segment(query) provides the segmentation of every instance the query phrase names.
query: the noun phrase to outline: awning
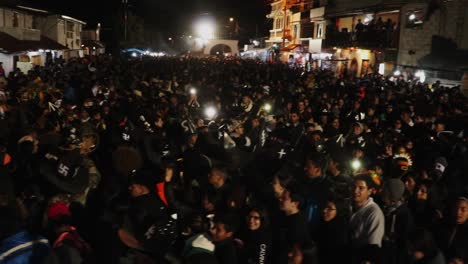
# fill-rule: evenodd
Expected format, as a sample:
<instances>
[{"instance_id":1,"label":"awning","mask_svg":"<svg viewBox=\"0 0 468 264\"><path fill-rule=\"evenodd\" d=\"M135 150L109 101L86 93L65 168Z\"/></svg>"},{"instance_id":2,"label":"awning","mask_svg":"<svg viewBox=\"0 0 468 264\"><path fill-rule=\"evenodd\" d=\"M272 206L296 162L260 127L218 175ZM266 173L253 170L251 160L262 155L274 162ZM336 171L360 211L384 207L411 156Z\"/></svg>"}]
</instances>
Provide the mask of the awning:
<instances>
[{"instance_id":1,"label":"awning","mask_svg":"<svg viewBox=\"0 0 468 264\"><path fill-rule=\"evenodd\" d=\"M15 53L29 51L36 51L40 49L47 50L64 50L68 49L68 48L53 40L49 38L42 35L39 41L23 40L19 40L8 34L0 31L0 52L5 53Z\"/></svg>"},{"instance_id":2,"label":"awning","mask_svg":"<svg viewBox=\"0 0 468 264\"><path fill-rule=\"evenodd\" d=\"M101 42L97 40L83 40L82 45L83 43L84 47L93 48L93 47L100 48L105 48L104 44Z\"/></svg>"},{"instance_id":3,"label":"awning","mask_svg":"<svg viewBox=\"0 0 468 264\"><path fill-rule=\"evenodd\" d=\"M298 47L303 46L300 44L291 44L281 49L281 51L289 51L293 50Z\"/></svg>"}]
</instances>

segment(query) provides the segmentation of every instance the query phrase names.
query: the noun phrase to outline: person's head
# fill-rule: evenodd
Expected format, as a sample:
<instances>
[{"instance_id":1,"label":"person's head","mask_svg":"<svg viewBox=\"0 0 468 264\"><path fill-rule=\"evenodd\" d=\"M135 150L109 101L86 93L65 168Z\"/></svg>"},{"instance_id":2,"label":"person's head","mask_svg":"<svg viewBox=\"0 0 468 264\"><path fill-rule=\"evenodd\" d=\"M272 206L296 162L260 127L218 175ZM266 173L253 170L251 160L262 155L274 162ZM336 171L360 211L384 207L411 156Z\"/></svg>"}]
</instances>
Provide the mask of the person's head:
<instances>
[{"instance_id":1,"label":"person's head","mask_svg":"<svg viewBox=\"0 0 468 264\"><path fill-rule=\"evenodd\" d=\"M287 173L280 173L282 172L275 174L271 183L275 196L276 197L279 199L282 195L285 190L287 185L291 182L293 181L293 177L291 174Z\"/></svg>"},{"instance_id":2,"label":"person's head","mask_svg":"<svg viewBox=\"0 0 468 264\"><path fill-rule=\"evenodd\" d=\"M234 130L235 133L239 135L244 135L244 131L245 132L243 124L239 124Z\"/></svg>"},{"instance_id":3,"label":"person's head","mask_svg":"<svg viewBox=\"0 0 468 264\"><path fill-rule=\"evenodd\" d=\"M432 258L436 256L438 250L432 234L426 230L421 228L417 228L409 234L408 241L408 250L413 259L417 261L419 260L426 259L430 260Z\"/></svg>"},{"instance_id":4,"label":"person's head","mask_svg":"<svg viewBox=\"0 0 468 264\"><path fill-rule=\"evenodd\" d=\"M405 189L405 184L399 179L388 179L384 184L382 189L383 189L382 193L384 202L388 205L391 205L403 200L403 196Z\"/></svg>"},{"instance_id":5,"label":"person's head","mask_svg":"<svg viewBox=\"0 0 468 264\"><path fill-rule=\"evenodd\" d=\"M150 192L154 187L155 183L155 179L150 175L141 173L137 173L136 175L131 176L130 183L128 189L132 197L135 198L145 195L149 194Z\"/></svg>"},{"instance_id":6,"label":"person's head","mask_svg":"<svg viewBox=\"0 0 468 264\"><path fill-rule=\"evenodd\" d=\"M280 199L280 209L287 215L292 215L300 211L299 210L299 209L303 202L303 198L302 193L298 184L296 183L292 183L286 187L286 189L283 193Z\"/></svg>"},{"instance_id":7,"label":"person's head","mask_svg":"<svg viewBox=\"0 0 468 264\"><path fill-rule=\"evenodd\" d=\"M219 242L229 238L234 237L233 236L237 229L237 225L236 218L234 215L219 215L221 216L216 216L214 220L214 226L211 231L213 238L214 242Z\"/></svg>"},{"instance_id":8,"label":"person's head","mask_svg":"<svg viewBox=\"0 0 468 264\"><path fill-rule=\"evenodd\" d=\"M299 113L297 112L291 112L290 114L290 118L291 122L295 124L295 123L299 123L300 119Z\"/></svg>"},{"instance_id":9,"label":"person's head","mask_svg":"<svg viewBox=\"0 0 468 264\"><path fill-rule=\"evenodd\" d=\"M424 179L420 181L416 184L415 192L416 198L416 200L422 201L425 201L429 199L430 197L430 192L432 185L432 181L428 179Z\"/></svg>"},{"instance_id":10,"label":"person's head","mask_svg":"<svg viewBox=\"0 0 468 264\"><path fill-rule=\"evenodd\" d=\"M208 180L211 185L216 188L219 188L224 185L224 184L227 179L227 173L224 169L216 167L215 167L213 168L212 168L208 176Z\"/></svg>"},{"instance_id":11,"label":"person's head","mask_svg":"<svg viewBox=\"0 0 468 264\"><path fill-rule=\"evenodd\" d=\"M331 126L336 129L339 129L340 127L340 122L339 118L333 118L332 123L331 121Z\"/></svg>"},{"instance_id":12,"label":"person's head","mask_svg":"<svg viewBox=\"0 0 468 264\"><path fill-rule=\"evenodd\" d=\"M446 127L445 129L445 124L443 122L439 121L437 121L436 123L435 121L434 127L434 131L438 133L439 132L445 131Z\"/></svg>"},{"instance_id":13,"label":"person's head","mask_svg":"<svg viewBox=\"0 0 468 264\"><path fill-rule=\"evenodd\" d=\"M353 135L357 136L361 134L363 131L363 126L359 123L354 123L352 127L352 131Z\"/></svg>"},{"instance_id":14,"label":"person's head","mask_svg":"<svg viewBox=\"0 0 468 264\"><path fill-rule=\"evenodd\" d=\"M320 153L312 153L306 157L306 160L304 170L307 178L311 178L310 179L319 177L323 175L328 166L328 161L326 157L326 156Z\"/></svg>"},{"instance_id":15,"label":"person's head","mask_svg":"<svg viewBox=\"0 0 468 264\"><path fill-rule=\"evenodd\" d=\"M456 222L457 224L462 225L468 223L468 198L464 197L460 197L457 201L456 206Z\"/></svg>"},{"instance_id":16,"label":"person's head","mask_svg":"<svg viewBox=\"0 0 468 264\"><path fill-rule=\"evenodd\" d=\"M402 177L402 181L404 182L406 191L411 194L415 191L416 185L416 181L414 177L415 176L411 174L407 174Z\"/></svg>"},{"instance_id":17,"label":"person's head","mask_svg":"<svg viewBox=\"0 0 468 264\"><path fill-rule=\"evenodd\" d=\"M402 128L402 121L398 119L396 121L395 119L394 125L394 129L398 130Z\"/></svg>"},{"instance_id":18,"label":"person's head","mask_svg":"<svg viewBox=\"0 0 468 264\"><path fill-rule=\"evenodd\" d=\"M220 198L219 196L212 192L207 192L203 197L202 202L202 206L205 212L208 213L212 213L216 211L216 206L221 203Z\"/></svg>"},{"instance_id":19,"label":"person's head","mask_svg":"<svg viewBox=\"0 0 468 264\"><path fill-rule=\"evenodd\" d=\"M242 103L246 105L249 104L250 104L251 100L250 96L246 95L245 94L242 98Z\"/></svg>"},{"instance_id":20,"label":"person's head","mask_svg":"<svg viewBox=\"0 0 468 264\"><path fill-rule=\"evenodd\" d=\"M187 146L192 147L194 147L196 144L198 139L198 135L196 133L192 133L194 134L189 135L187 139Z\"/></svg>"},{"instance_id":21,"label":"person's head","mask_svg":"<svg viewBox=\"0 0 468 264\"><path fill-rule=\"evenodd\" d=\"M249 209L246 217L247 227L249 230L254 231L261 229L265 229L268 225L268 219L267 215L266 210L260 207L253 207Z\"/></svg>"},{"instance_id":22,"label":"person's head","mask_svg":"<svg viewBox=\"0 0 468 264\"><path fill-rule=\"evenodd\" d=\"M338 216L341 215L341 216L345 213L343 212L344 208L344 204L343 200L336 195L331 195L333 196L328 197L327 201L324 208L323 207L322 217L323 221L328 222L332 221L334 219Z\"/></svg>"},{"instance_id":23,"label":"person's head","mask_svg":"<svg viewBox=\"0 0 468 264\"><path fill-rule=\"evenodd\" d=\"M304 111L306 106L304 102L305 101L299 101L298 104L298 110L302 112L303 111Z\"/></svg>"},{"instance_id":24,"label":"person's head","mask_svg":"<svg viewBox=\"0 0 468 264\"><path fill-rule=\"evenodd\" d=\"M164 122L161 116L157 115L154 120L154 125L158 128L162 128L164 126Z\"/></svg>"},{"instance_id":25,"label":"person's head","mask_svg":"<svg viewBox=\"0 0 468 264\"><path fill-rule=\"evenodd\" d=\"M376 191L377 187L376 183L373 180L371 175L367 174L360 174L355 177L354 183L353 200L355 205L359 207L365 204L374 192Z\"/></svg>"},{"instance_id":26,"label":"person's head","mask_svg":"<svg viewBox=\"0 0 468 264\"><path fill-rule=\"evenodd\" d=\"M329 158L327 169L333 176L334 174L334 173L342 171L343 169L342 167L344 162L339 154L331 154Z\"/></svg>"}]
</instances>

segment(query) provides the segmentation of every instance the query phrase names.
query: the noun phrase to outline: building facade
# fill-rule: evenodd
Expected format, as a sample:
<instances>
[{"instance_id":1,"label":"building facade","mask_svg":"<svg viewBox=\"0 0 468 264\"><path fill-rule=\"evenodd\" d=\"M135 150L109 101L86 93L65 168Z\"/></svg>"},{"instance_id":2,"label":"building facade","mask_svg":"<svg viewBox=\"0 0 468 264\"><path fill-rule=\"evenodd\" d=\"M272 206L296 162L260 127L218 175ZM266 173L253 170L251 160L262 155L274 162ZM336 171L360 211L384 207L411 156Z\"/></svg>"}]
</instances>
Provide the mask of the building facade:
<instances>
[{"instance_id":1,"label":"building facade","mask_svg":"<svg viewBox=\"0 0 468 264\"><path fill-rule=\"evenodd\" d=\"M266 41L267 47L281 55L280 59L284 61L293 59L304 64L311 58L311 54L319 54L321 51L322 41L325 36L325 27L324 12L327 1L312 1L290 0L277 0L270 3L271 7L271 11L266 17L272 20L272 28L269 32L269 36Z\"/></svg>"},{"instance_id":2,"label":"building facade","mask_svg":"<svg viewBox=\"0 0 468 264\"><path fill-rule=\"evenodd\" d=\"M39 18L39 26L41 30L42 34L68 48L63 51L63 56L66 60L72 57L82 57L83 53L81 36L82 28L86 23L82 21L68 16L60 15L53 14L48 16Z\"/></svg>"},{"instance_id":3,"label":"building facade","mask_svg":"<svg viewBox=\"0 0 468 264\"><path fill-rule=\"evenodd\" d=\"M301 3L307 1L297 1L293 4L286 0L271 1L271 12L267 16L272 22L272 28L267 42L270 47L277 46L283 48L282 53L290 56L291 52L288 47L295 48L297 44L301 46L300 52L310 52L309 58L316 61L315 66L334 70L338 74L350 74L354 76L361 76L371 73L391 74L397 70L408 69L413 73L419 70L431 68L434 76L439 77L446 75L455 80L462 74L468 60L464 51L468 51L468 0L454 0L450 1L438 0L427 1L411 0L407 1L397 0L360 0L354 1L344 0L322 1L313 1L308 5ZM447 70L447 66L443 65L441 57L452 58L449 69L455 73L440 74L442 69ZM448 45L441 45L437 38L443 38L451 43ZM456 50L459 52L444 56L443 52L449 50ZM300 18L294 16L298 13L302 14ZM303 19L309 16L309 20ZM294 54L299 53L295 49ZM302 7L297 10L296 6Z\"/></svg>"},{"instance_id":4,"label":"building facade","mask_svg":"<svg viewBox=\"0 0 468 264\"><path fill-rule=\"evenodd\" d=\"M25 6L16 5L11 3L0 4L0 59L7 74L8 73L18 68L25 73L35 65L43 66L49 61L62 55L66 59L72 57L83 56L83 52L81 48L81 33L84 22L67 16L53 14L48 11Z\"/></svg>"}]
</instances>

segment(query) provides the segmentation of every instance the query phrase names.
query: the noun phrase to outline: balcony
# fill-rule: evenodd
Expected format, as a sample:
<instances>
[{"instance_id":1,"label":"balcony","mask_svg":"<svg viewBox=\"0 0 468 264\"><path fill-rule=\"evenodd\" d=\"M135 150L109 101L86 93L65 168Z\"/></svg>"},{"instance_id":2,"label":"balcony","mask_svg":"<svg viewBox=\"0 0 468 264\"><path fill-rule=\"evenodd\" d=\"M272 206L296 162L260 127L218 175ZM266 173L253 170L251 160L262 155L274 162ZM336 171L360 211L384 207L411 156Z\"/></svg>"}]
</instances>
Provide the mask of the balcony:
<instances>
[{"instance_id":1,"label":"balcony","mask_svg":"<svg viewBox=\"0 0 468 264\"><path fill-rule=\"evenodd\" d=\"M15 27L0 27L0 31L8 34L19 40L23 40L38 41L40 40L40 30Z\"/></svg>"},{"instance_id":2,"label":"balcony","mask_svg":"<svg viewBox=\"0 0 468 264\"><path fill-rule=\"evenodd\" d=\"M325 48L336 47L346 48L347 47L355 47L373 49L394 49L398 48L399 36L399 31L374 31L352 32L339 32L335 30L331 30L327 29L327 30L323 44Z\"/></svg>"}]
</instances>

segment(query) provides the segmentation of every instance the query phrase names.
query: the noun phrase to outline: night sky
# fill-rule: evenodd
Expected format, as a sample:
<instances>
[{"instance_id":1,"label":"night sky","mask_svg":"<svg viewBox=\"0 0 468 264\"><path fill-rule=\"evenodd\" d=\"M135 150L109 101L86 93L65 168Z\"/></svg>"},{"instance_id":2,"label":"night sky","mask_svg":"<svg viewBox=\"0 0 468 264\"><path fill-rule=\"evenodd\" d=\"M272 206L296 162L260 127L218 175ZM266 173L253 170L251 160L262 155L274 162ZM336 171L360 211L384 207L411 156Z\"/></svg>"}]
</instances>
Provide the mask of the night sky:
<instances>
[{"instance_id":1,"label":"night sky","mask_svg":"<svg viewBox=\"0 0 468 264\"><path fill-rule=\"evenodd\" d=\"M266 35L268 27L268 22L265 16L269 9L268 0L233 0L231 1L221 0L129 0L131 10L145 19L146 27L150 28L168 35L181 33L191 28L190 23L200 14L208 13L221 19L231 17L235 17L239 23L241 29L253 35L258 27L259 35ZM121 0L82 0L74 1L52 0L20 0L24 2L29 3L35 6L72 16L85 21L92 25L98 22L102 22L104 27L112 27L113 17L118 16L118 10Z\"/></svg>"}]
</instances>

